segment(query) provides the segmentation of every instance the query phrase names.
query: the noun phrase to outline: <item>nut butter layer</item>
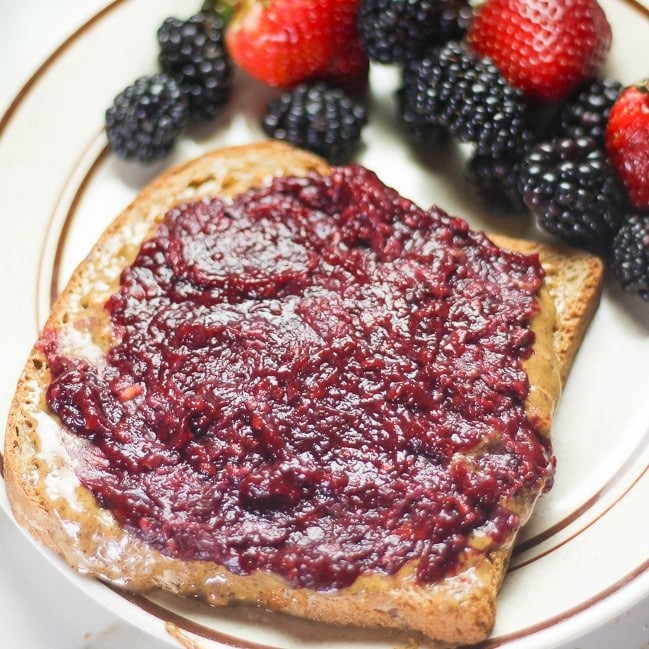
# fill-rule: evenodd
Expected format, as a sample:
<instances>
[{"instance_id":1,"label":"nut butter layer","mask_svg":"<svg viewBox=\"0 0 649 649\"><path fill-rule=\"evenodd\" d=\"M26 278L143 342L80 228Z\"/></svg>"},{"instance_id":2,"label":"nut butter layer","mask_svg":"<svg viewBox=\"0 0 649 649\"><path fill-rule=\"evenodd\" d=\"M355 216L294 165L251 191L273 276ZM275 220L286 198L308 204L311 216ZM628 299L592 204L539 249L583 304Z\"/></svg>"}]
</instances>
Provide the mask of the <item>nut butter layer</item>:
<instances>
[{"instance_id":1,"label":"nut butter layer","mask_svg":"<svg viewBox=\"0 0 649 649\"><path fill-rule=\"evenodd\" d=\"M182 595L198 594L217 606L236 599L315 619L344 624L379 625L419 630L436 639L454 643L476 642L485 637L493 624L495 600L515 534L551 477L548 436L551 415L560 391L559 374L564 375L572 356L556 343L583 335L587 315L577 318L579 328L564 318L550 279L561 275L563 253L548 249L540 258L553 261L545 268L547 289L541 288L523 319L532 319L533 336L520 335L523 385L529 381L529 393L521 392L537 451L513 456L538 464L538 471L523 486L506 493L493 505L494 516L461 528L463 540L450 561L432 563L412 537L404 545L410 548L397 562L371 566L342 578L332 570L300 569L295 574L311 574L305 582L271 566L245 562L245 554L206 554L204 546L194 554L149 534L156 520L131 514L123 500L109 508L110 494L88 490L105 462L87 436L71 434L47 408L51 379L73 370L60 359L73 357L93 366L124 341L127 324L111 325L103 303L117 300L119 274L136 261L143 241L151 239L160 220L169 207L204 196L237 197L250 187L266 186L271 177L331 173L319 159L279 144L271 143L218 151L171 172L144 191L107 232L80 267L53 310L43 341L34 349L16 393L6 437L6 483L17 519L78 570L137 591L160 587ZM241 285L241 271L215 273L194 257L196 242L188 247L174 243L166 250L171 269L188 261L197 284L210 287L209 300L222 300L222 286L228 285L228 309L266 295L268 282L281 284L280 296L292 300L298 288L316 301L324 299L311 285L295 287L319 271L312 255L314 232L330 244L341 239L340 232L328 231L324 220L306 233L295 221L291 240L305 243L280 255L274 250L275 271L270 281L266 267L250 266L245 271L254 281ZM268 495L280 496L282 515L299 503L304 516L309 510L309 496L323 500L323 480L336 495L336 479L316 474L319 490L313 491L303 473L293 470L290 456L280 474L291 478L279 482L268 471L245 483L249 508L258 512L267 506ZM479 471L490 447L503 448L499 422L465 444L466 452L454 447L447 460L461 475L489 477L489 472ZM570 290L557 278L567 304L596 302L598 290L575 284ZM367 284L349 284L345 290L367 299L363 313L377 315ZM123 403L140 397L134 381L112 384ZM414 244L402 234L385 240L381 255ZM396 384L393 398L407 398L421 411L421 401L413 402L413 386L404 392L405 374ZM253 448L267 460L279 454L270 436L264 449ZM267 212L260 211L258 199L254 228L265 227ZM183 344L197 344L196 331L184 330ZM570 263L593 266L592 258L577 254ZM355 277L368 268L368 259L354 268ZM418 321L432 327L436 320L430 314ZM328 261L339 247L329 246L325 255ZM531 280L524 272L517 281L523 285ZM539 249L522 243L525 254ZM520 242L506 241L506 247L516 249ZM389 283L398 282L395 265ZM242 407L249 407L252 395L248 394ZM279 541L266 538L264 548ZM307 447L293 449L304 457ZM400 263L400 277L409 274ZM374 485L381 471L375 465ZM122 482L113 492L124 493ZM387 417L393 429L399 422ZM414 515L409 509L401 522ZM411 271L420 278L422 268ZM290 533L297 534L295 521Z\"/></svg>"}]
</instances>

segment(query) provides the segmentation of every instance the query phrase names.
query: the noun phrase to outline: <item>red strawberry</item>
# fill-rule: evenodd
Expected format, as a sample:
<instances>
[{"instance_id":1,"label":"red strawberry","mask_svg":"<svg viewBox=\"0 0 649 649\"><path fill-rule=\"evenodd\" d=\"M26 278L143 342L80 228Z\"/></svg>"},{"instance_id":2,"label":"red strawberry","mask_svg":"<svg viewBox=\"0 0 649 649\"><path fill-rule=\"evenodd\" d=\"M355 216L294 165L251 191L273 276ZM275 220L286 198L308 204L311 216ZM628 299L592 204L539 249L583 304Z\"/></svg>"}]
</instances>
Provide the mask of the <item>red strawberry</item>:
<instances>
[{"instance_id":1,"label":"red strawberry","mask_svg":"<svg viewBox=\"0 0 649 649\"><path fill-rule=\"evenodd\" d=\"M639 209L649 209L649 79L638 84L625 88L618 97L609 114L605 136L607 153L612 164L621 178L628 192L631 203Z\"/></svg>"},{"instance_id":2,"label":"red strawberry","mask_svg":"<svg viewBox=\"0 0 649 649\"><path fill-rule=\"evenodd\" d=\"M330 58L324 76L342 85L351 91L366 84L369 61L364 48L357 29L357 15L361 0L353 1L347 0L343 1L333 2L333 11L334 33Z\"/></svg>"},{"instance_id":3,"label":"red strawberry","mask_svg":"<svg viewBox=\"0 0 649 649\"><path fill-rule=\"evenodd\" d=\"M272 86L289 87L308 79L337 78L338 82L357 76L362 77L367 71L367 60L362 51L356 28L356 16L360 0L254 0L234 3L239 6L226 29L226 42L231 59L252 77Z\"/></svg>"},{"instance_id":4,"label":"red strawberry","mask_svg":"<svg viewBox=\"0 0 649 649\"><path fill-rule=\"evenodd\" d=\"M468 43L478 54L490 57L510 84L524 91L530 99L559 100L588 77L595 76L603 64L609 50L612 36L610 26L602 9L596 0L488 0L478 8L467 35Z\"/></svg>"}]
</instances>

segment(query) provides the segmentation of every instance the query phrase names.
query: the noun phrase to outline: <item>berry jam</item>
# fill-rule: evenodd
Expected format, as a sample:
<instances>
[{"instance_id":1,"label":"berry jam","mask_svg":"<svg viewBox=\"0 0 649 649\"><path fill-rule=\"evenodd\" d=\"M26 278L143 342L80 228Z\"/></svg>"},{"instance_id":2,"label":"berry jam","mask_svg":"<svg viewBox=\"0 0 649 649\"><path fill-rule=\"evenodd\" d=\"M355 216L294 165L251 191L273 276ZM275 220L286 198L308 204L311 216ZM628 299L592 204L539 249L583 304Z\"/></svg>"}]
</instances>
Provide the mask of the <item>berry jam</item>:
<instances>
[{"instance_id":1,"label":"berry jam","mask_svg":"<svg viewBox=\"0 0 649 649\"><path fill-rule=\"evenodd\" d=\"M544 274L536 258L503 251L460 221L435 208L424 211L385 186L370 172L358 166L336 167L328 177L278 178L268 187L247 192L232 202L211 198L173 208L121 278L121 287L106 303L116 341L99 362L61 356L52 331L41 342L53 370L47 403L69 430L89 441L77 469L80 480L123 526L170 557L215 561L242 576L258 569L279 574L294 586L324 590L349 586L361 573L393 574L413 559L419 559L416 578L423 584L453 569L472 532L480 531L496 543L508 537L521 521L502 502L540 484L552 472L551 449L527 420L524 404L529 384L521 362L531 354L534 337L528 324L539 308L535 295Z\"/></svg>"}]
</instances>

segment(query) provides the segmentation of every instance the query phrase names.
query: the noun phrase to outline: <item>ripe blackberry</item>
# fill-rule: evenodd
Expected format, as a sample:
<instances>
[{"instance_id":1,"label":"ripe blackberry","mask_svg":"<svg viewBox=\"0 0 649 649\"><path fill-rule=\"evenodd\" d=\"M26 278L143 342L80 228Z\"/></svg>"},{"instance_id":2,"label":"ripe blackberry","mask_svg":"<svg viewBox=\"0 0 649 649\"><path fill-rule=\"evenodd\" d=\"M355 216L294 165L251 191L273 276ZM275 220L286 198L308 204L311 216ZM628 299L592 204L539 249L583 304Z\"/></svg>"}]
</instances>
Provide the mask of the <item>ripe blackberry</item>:
<instances>
[{"instance_id":1,"label":"ripe blackberry","mask_svg":"<svg viewBox=\"0 0 649 649\"><path fill-rule=\"evenodd\" d=\"M166 19L158 29L157 36L160 49L158 58L163 70L175 78L188 97L190 106L190 116L198 120L208 120L215 115L230 96L232 73L232 66L225 47L223 34L224 21L218 14L211 12L200 12L185 20L170 17Z\"/></svg>"},{"instance_id":2,"label":"ripe blackberry","mask_svg":"<svg viewBox=\"0 0 649 649\"><path fill-rule=\"evenodd\" d=\"M649 213L639 213L627 217L615 236L612 245L611 266L615 275L626 292L637 295L649 302Z\"/></svg>"},{"instance_id":3,"label":"ripe blackberry","mask_svg":"<svg viewBox=\"0 0 649 649\"><path fill-rule=\"evenodd\" d=\"M465 179L474 192L484 204L492 208L508 212L522 211L525 207L518 186L521 162L519 156L510 156L505 154L495 158L488 154L476 154L468 160L465 172Z\"/></svg>"},{"instance_id":4,"label":"ripe blackberry","mask_svg":"<svg viewBox=\"0 0 649 649\"><path fill-rule=\"evenodd\" d=\"M414 58L418 58L428 47L456 39L461 39L466 31L473 12L467 0L362 0L358 12L357 25L363 46L370 60L382 63L402 63Z\"/></svg>"},{"instance_id":5,"label":"ripe blackberry","mask_svg":"<svg viewBox=\"0 0 649 649\"><path fill-rule=\"evenodd\" d=\"M617 97L623 89L623 85L615 79L599 78L590 79L579 86L562 104L552 126L553 137L570 137L574 138L587 137L592 138L602 145L609 113Z\"/></svg>"},{"instance_id":6,"label":"ripe blackberry","mask_svg":"<svg viewBox=\"0 0 649 649\"><path fill-rule=\"evenodd\" d=\"M523 160L520 176L519 187L525 203L536 214L541 227L573 244L601 251L607 247L620 223L620 215L624 213L627 203L625 193L608 162L604 150L589 138L557 138L537 145Z\"/></svg>"},{"instance_id":7,"label":"ripe blackberry","mask_svg":"<svg viewBox=\"0 0 649 649\"><path fill-rule=\"evenodd\" d=\"M522 93L508 84L497 69L489 60L478 57L467 51L457 42L452 41L433 50L420 60L411 62L403 68L403 81L399 93L398 115L401 122L407 125L406 115L421 128L422 124L436 125L445 128L460 141L474 143L479 154L488 154L495 158L505 153L512 156L521 155L531 145L534 137L528 122L527 110Z\"/></svg>"},{"instance_id":8,"label":"ripe blackberry","mask_svg":"<svg viewBox=\"0 0 649 649\"><path fill-rule=\"evenodd\" d=\"M266 113L262 120L262 128L269 136L309 150L324 157L332 164L337 164L347 161L359 143L362 129L368 120L365 106L351 98L341 89L329 86L323 82L301 84L292 90L285 92L269 103Z\"/></svg>"},{"instance_id":9,"label":"ripe blackberry","mask_svg":"<svg viewBox=\"0 0 649 649\"><path fill-rule=\"evenodd\" d=\"M398 115L400 122L409 138L414 142L429 145L436 145L445 142L449 139L450 135L447 129L434 122L420 113L410 108L406 88L402 86L397 93L398 111Z\"/></svg>"},{"instance_id":10,"label":"ripe blackberry","mask_svg":"<svg viewBox=\"0 0 649 649\"><path fill-rule=\"evenodd\" d=\"M117 95L105 114L106 133L110 144L117 155L123 158L137 160L145 162L160 158L169 153L187 120L188 110L188 100L174 79L163 73L152 76L142 76Z\"/></svg>"}]
</instances>

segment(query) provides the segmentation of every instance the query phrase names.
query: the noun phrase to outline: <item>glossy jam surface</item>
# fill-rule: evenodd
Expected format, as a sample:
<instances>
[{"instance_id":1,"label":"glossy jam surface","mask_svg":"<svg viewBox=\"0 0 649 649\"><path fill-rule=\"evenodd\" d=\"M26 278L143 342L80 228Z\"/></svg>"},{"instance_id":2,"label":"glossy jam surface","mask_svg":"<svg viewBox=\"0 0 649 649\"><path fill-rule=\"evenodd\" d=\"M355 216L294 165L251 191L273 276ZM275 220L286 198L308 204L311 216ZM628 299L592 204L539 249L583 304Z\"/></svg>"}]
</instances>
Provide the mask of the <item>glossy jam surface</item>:
<instances>
[{"instance_id":1,"label":"glossy jam surface","mask_svg":"<svg viewBox=\"0 0 649 649\"><path fill-rule=\"evenodd\" d=\"M537 310L542 271L536 259L502 251L465 224L435 208L424 211L401 197L360 166L334 168L330 177L280 178L267 188L250 191L231 203L210 199L173 208L122 277L120 289L106 303L117 341L99 363L60 355L53 331L41 340L54 374L47 394L49 406L72 432L90 441L78 466L79 478L126 528L171 557L217 561L238 575L261 569L281 574L293 585L324 589L344 587L368 572L394 573L412 559L420 559L416 577L423 583L452 570L472 531L479 530L497 543L519 525L518 517L502 506L504 500L540 483L552 469L550 448L528 423L524 406L529 384L520 362L531 354L534 338L528 323Z\"/></svg>"}]
</instances>

